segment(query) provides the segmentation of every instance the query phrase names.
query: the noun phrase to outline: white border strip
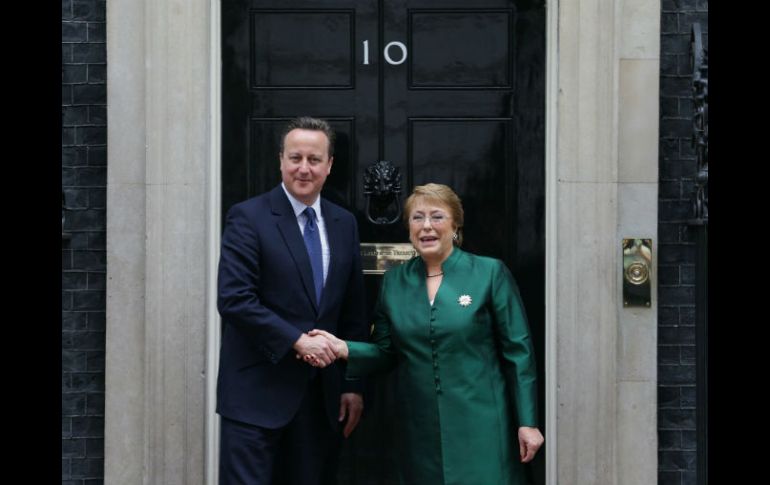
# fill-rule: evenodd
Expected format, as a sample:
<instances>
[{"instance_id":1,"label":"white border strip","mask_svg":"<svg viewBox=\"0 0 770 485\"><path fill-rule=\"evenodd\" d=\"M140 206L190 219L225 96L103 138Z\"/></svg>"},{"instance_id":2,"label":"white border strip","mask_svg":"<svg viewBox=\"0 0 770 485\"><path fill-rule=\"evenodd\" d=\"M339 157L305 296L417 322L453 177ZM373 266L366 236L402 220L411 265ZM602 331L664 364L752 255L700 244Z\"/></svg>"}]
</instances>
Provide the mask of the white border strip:
<instances>
[{"instance_id":1,"label":"white border strip","mask_svg":"<svg viewBox=\"0 0 770 485\"><path fill-rule=\"evenodd\" d=\"M546 83L545 104L545 163L546 197L545 246L546 251L545 272L545 377L545 418L546 484L557 484L557 449L557 412L558 408L557 381L557 319L558 299L557 291L558 205L557 155L558 125L558 87L559 17L558 0L546 0Z\"/></svg>"},{"instance_id":2,"label":"white border strip","mask_svg":"<svg viewBox=\"0 0 770 485\"><path fill-rule=\"evenodd\" d=\"M210 0L209 59L209 134L210 140L208 188L208 222L206 283L207 306L206 377L205 481L206 485L218 485L219 451L219 432L220 422L216 410L216 387L218 371L221 330L220 318L217 311L217 267L220 248L221 214L221 0Z\"/></svg>"}]
</instances>

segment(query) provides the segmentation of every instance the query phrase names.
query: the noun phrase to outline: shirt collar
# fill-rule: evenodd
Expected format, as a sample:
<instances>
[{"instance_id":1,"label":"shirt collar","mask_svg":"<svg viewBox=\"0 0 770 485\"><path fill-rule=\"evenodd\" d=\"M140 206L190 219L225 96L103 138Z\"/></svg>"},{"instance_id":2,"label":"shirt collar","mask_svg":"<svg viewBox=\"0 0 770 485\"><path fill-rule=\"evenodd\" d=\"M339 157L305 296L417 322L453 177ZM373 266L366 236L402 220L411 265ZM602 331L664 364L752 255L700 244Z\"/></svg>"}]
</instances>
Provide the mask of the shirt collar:
<instances>
[{"instance_id":1,"label":"shirt collar","mask_svg":"<svg viewBox=\"0 0 770 485\"><path fill-rule=\"evenodd\" d=\"M281 182L281 186L288 198L291 204L294 211L296 217L303 213L307 206L305 204L298 200L288 191L283 182ZM316 214L317 219L322 220L321 207L321 199L319 195L311 206L314 210Z\"/></svg>"}]
</instances>

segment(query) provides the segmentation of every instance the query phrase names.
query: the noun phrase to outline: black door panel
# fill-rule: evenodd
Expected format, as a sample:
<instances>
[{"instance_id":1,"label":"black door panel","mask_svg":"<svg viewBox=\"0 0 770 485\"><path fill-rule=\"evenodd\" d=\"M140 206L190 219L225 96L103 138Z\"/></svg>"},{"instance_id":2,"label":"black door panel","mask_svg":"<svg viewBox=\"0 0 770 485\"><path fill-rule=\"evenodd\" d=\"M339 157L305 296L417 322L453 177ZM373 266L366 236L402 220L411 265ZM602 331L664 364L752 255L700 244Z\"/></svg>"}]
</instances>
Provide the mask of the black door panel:
<instances>
[{"instance_id":1,"label":"black door panel","mask_svg":"<svg viewBox=\"0 0 770 485\"><path fill-rule=\"evenodd\" d=\"M471 252L502 258L517 278L527 311L538 358L542 429L544 390L544 160L545 8L542 0L348 0L222 0L222 198L223 214L234 203L270 189L280 181L277 137L288 119L302 114L328 119L337 132L335 161L322 195L352 211L357 216L362 242L408 242L404 224L375 225L366 218L362 176L368 164L386 159L399 168L402 175L402 203L414 185L431 182L448 183L462 198L466 216L463 247ZM398 483L392 461L393 377L370 378L364 421L343 447L339 476L340 484L370 485ZM529 469L533 483L544 484L544 448ZM382 277L366 275L368 306L372 310Z\"/></svg>"}]
</instances>

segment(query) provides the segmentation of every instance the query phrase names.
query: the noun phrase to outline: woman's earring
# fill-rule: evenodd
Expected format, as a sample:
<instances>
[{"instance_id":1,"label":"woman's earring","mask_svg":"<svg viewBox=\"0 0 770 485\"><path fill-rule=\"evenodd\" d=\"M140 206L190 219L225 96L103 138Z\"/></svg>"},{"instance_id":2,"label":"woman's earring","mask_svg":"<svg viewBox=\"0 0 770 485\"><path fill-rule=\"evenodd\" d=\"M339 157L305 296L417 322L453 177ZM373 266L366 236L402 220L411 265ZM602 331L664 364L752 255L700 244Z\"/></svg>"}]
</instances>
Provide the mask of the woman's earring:
<instances>
[{"instance_id":1,"label":"woman's earring","mask_svg":"<svg viewBox=\"0 0 770 485\"><path fill-rule=\"evenodd\" d=\"M458 239L458 234L455 232L453 236L453 239L456 240Z\"/></svg>"}]
</instances>

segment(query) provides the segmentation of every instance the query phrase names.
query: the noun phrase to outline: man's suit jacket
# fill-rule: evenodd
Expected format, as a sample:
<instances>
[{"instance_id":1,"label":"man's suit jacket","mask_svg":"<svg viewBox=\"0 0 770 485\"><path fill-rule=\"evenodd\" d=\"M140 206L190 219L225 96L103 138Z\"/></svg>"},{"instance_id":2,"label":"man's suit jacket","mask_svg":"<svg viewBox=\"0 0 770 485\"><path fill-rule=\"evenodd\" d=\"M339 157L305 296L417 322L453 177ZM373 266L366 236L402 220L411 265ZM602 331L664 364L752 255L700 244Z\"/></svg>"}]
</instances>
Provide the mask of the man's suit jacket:
<instances>
[{"instance_id":1,"label":"man's suit jacket","mask_svg":"<svg viewBox=\"0 0 770 485\"><path fill-rule=\"evenodd\" d=\"M368 333L365 317L364 295L357 223L351 213L322 198L321 205L330 251L329 269L320 303L316 301L311 265L296 216L281 185L268 192L235 205L228 211L221 247L218 277L218 309L223 321L223 330L217 393L217 412L227 418L271 429L286 425L297 411L310 379L320 371L323 385L326 412L333 427L337 426L340 392L362 392L361 382L344 380L340 362L319 370L298 359L292 347L302 333L315 328L324 329L344 339L366 340Z\"/></svg>"}]
</instances>

